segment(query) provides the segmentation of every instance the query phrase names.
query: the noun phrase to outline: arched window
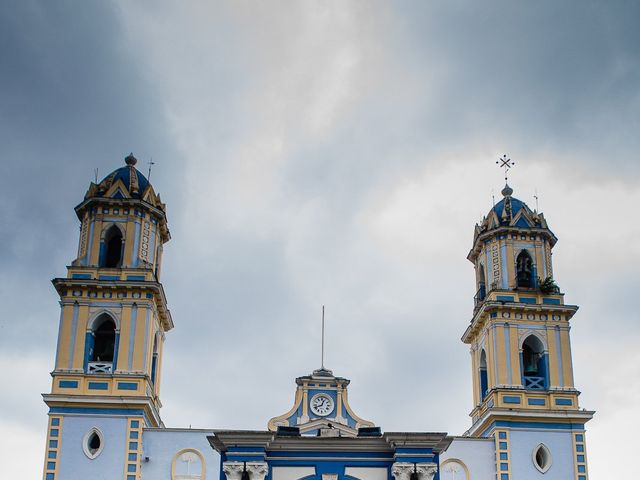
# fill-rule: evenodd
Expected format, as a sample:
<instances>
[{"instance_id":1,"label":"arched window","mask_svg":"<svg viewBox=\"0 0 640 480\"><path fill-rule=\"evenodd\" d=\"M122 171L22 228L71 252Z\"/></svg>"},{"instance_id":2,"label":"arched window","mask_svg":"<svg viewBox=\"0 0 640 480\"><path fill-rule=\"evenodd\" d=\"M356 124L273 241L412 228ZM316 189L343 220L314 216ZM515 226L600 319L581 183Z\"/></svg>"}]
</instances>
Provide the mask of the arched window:
<instances>
[{"instance_id":1,"label":"arched window","mask_svg":"<svg viewBox=\"0 0 640 480\"><path fill-rule=\"evenodd\" d=\"M486 295L486 283L485 270L483 264L479 264L478 271L478 284L477 301L483 301Z\"/></svg>"},{"instance_id":2,"label":"arched window","mask_svg":"<svg viewBox=\"0 0 640 480\"><path fill-rule=\"evenodd\" d=\"M107 314L102 314L94 323L93 329L87 333L86 345L87 357L87 371L90 373L112 373L114 361L117 350L117 342L116 325L113 319Z\"/></svg>"},{"instance_id":3,"label":"arched window","mask_svg":"<svg viewBox=\"0 0 640 480\"><path fill-rule=\"evenodd\" d=\"M441 480L469 480L470 474L468 467L461 460L454 458L450 458L441 463Z\"/></svg>"},{"instance_id":4,"label":"arched window","mask_svg":"<svg viewBox=\"0 0 640 480\"><path fill-rule=\"evenodd\" d=\"M123 238L121 230L117 226L112 225L105 234L104 241L104 254L101 266L108 268L119 268L122 262L123 242Z\"/></svg>"},{"instance_id":5,"label":"arched window","mask_svg":"<svg viewBox=\"0 0 640 480\"><path fill-rule=\"evenodd\" d=\"M158 353L158 335L155 335L154 338L152 358L151 371L151 381L155 386L156 380L157 371Z\"/></svg>"},{"instance_id":6,"label":"arched window","mask_svg":"<svg viewBox=\"0 0 640 480\"><path fill-rule=\"evenodd\" d=\"M534 265L531 256L526 250L522 250L516 260L516 278L518 287L530 288L534 288Z\"/></svg>"},{"instance_id":7,"label":"arched window","mask_svg":"<svg viewBox=\"0 0 640 480\"><path fill-rule=\"evenodd\" d=\"M198 450L192 449L185 449L180 451L174 456L171 467L171 480L205 480L205 462L203 456Z\"/></svg>"},{"instance_id":8,"label":"arched window","mask_svg":"<svg viewBox=\"0 0 640 480\"><path fill-rule=\"evenodd\" d=\"M488 392L488 385L487 368L486 353L483 348L480 355L480 359L479 376L480 384L481 400L484 400Z\"/></svg>"},{"instance_id":9,"label":"arched window","mask_svg":"<svg viewBox=\"0 0 640 480\"><path fill-rule=\"evenodd\" d=\"M522 346L522 355L523 383L526 389L535 389L539 390L546 389L548 385L547 366L547 358L544 350L544 346L538 337L534 335L529 335L525 340Z\"/></svg>"}]
</instances>

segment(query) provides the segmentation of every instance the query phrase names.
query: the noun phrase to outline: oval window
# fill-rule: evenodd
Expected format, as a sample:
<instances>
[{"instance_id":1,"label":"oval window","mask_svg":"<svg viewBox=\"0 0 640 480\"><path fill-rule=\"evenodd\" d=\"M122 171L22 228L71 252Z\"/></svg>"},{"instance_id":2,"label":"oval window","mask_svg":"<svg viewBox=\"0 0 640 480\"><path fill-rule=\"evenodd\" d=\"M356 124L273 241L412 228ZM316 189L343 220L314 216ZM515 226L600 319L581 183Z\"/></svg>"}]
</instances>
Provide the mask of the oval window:
<instances>
[{"instance_id":1,"label":"oval window","mask_svg":"<svg viewBox=\"0 0 640 480\"><path fill-rule=\"evenodd\" d=\"M551 455L549 450L544 444L540 444L534 449L533 454L533 462L536 468L542 473L546 473L549 469L551 465L552 461Z\"/></svg>"},{"instance_id":2,"label":"oval window","mask_svg":"<svg viewBox=\"0 0 640 480\"><path fill-rule=\"evenodd\" d=\"M98 428L94 427L85 434L83 441L83 450L86 456L91 459L95 459L98 455L99 456L104 446L104 442L102 433Z\"/></svg>"}]
</instances>

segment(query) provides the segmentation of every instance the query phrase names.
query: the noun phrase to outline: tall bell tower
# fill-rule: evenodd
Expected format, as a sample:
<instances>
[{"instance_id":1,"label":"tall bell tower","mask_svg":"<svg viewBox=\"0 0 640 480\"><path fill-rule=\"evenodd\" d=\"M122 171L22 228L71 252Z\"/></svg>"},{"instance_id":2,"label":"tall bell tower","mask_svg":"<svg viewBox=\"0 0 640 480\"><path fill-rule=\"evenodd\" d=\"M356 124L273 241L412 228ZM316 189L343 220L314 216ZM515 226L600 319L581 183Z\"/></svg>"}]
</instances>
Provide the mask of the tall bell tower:
<instances>
[{"instance_id":1,"label":"tall bell tower","mask_svg":"<svg viewBox=\"0 0 640 480\"><path fill-rule=\"evenodd\" d=\"M99 478L137 480L140 475L143 427L162 427L160 416L160 375L165 334L173 325L160 278L163 245L170 239L165 207L149 182L135 167L137 160L130 154L124 164L97 184L91 183L84 199L75 209L80 225L77 257L68 268L67 277L54 279L53 284L59 295L61 309L56 357L53 371L51 392L42 396L50 410L43 480Z\"/></svg>"},{"instance_id":2,"label":"tall bell tower","mask_svg":"<svg viewBox=\"0 0 640 480\"><path fill-rule=\"evenodd\" d=\"M585 435L585 423L593 417L594 412L581 409L578 402L579 393L574 384L570 338L570 321L579 307L566 304L553 276L552 249L558 240L548 226L543 214L531 210L526 204L512 196L513 191L507 184L502 191L503 198L475 228L473 246L467 257L475 266L477 292L472 319L461 340L470 345L472 363L474 408L471 413L473 424L467 434L473 437L491 437L495 439L497 480L535 479L588 480Z\"/></svg>"}]
</instances>

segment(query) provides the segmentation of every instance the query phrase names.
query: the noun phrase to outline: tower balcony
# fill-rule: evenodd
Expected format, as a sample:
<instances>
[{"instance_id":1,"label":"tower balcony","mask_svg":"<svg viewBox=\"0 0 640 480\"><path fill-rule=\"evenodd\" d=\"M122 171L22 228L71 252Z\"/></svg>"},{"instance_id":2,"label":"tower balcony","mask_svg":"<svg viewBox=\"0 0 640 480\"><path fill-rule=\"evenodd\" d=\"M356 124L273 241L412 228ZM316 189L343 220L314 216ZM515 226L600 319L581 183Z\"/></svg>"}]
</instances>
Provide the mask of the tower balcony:
<instances>
[{"instance_id":1,"label":"tower balcony","mask_svg":"<svg viewBox=\"0 0 640 480\"><path fill-rule=\"evenodd\" d=\"M122 281L153 282L157 282L154 272L151 268L113 268L97 267L75 266L68 267L68 278L78 280Z\"/></svg>"},{"instance_id":2,"label":"tower balcony","mask_svg":"<svg viewBox=\"0 0 640 480\"><path fill-rule=\"evenodd\" d=\"M110 374L113 372L113 362L106 362L94 361L92 362L88 362L87 367L88 373L95 374L99 373Z\"/></svg>"},{"instance_id":3,"label":"tower balcony","mask_svg":"<svg viewBox=\"0 0 640 480\"><path fill-rule=\"evenodd\" d=\"M485 287L481 287L474 296L474 316L485 302L499 302L503 304L508 303L522 303L532 305L564 305L564 294L560 293L544 293L538 289L528 288L500 289L491 289L487 293Z\"/></svg>"}]
</instances>

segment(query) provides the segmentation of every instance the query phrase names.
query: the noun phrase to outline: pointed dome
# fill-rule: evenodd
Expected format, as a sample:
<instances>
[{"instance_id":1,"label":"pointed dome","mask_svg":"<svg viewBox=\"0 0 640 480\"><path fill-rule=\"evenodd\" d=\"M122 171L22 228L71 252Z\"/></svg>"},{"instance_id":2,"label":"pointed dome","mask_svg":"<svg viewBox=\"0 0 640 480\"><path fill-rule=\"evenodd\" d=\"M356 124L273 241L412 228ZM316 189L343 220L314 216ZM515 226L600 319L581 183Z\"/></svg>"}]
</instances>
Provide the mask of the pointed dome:
<instances>
[{"instance_id":1,"label":"pointed dome","mask_svg":"<svg viewBox=\"0 0 640 480\"><path fill-rule=\"evenodd\" d=\"M126 165L117 169L101 181L99 185L99 191L104 192L106 191L119 180L121 180L132 198L142 198L142 195L150 184L145 176L135 168L137 160L131 152L125 159Z\"/></svg>"},{"instance_id":2,"label":"pointed dome","mask_svg":"<svg viewBox=\"0 0 640 480\"><path fill-rule=\"evenodd\" d=\"M489 212L479 227L481 231L491 230L503 226L508 226L520 228L548 228L542 214L533 211L522 201L512 196L513 190L507 183L501 192L503 197Z\"/></svg>"},{"instance_id":3,"label":"pointed dome","mask_svg":"<svg viewBox=\"0 0 640 480\"><path fill-rule=\"evenodd\" d=\"M123 197L127 196L131 198L142 199L144 194L151 184L146 177L139 171L135 167L137 160L131 152L125 159L125 165L117 169L105 177L97 184L97 188L91 188L87 193L87 197L102 197L116 184L120 181L127 192L122 192Z\"/></svg>"}]
</instances>

